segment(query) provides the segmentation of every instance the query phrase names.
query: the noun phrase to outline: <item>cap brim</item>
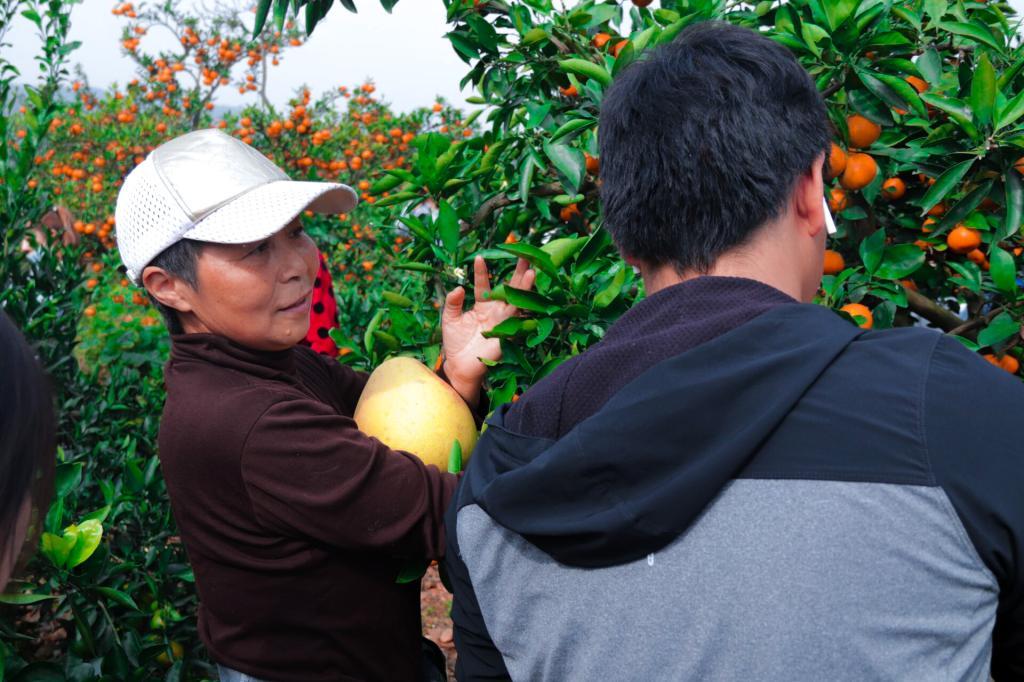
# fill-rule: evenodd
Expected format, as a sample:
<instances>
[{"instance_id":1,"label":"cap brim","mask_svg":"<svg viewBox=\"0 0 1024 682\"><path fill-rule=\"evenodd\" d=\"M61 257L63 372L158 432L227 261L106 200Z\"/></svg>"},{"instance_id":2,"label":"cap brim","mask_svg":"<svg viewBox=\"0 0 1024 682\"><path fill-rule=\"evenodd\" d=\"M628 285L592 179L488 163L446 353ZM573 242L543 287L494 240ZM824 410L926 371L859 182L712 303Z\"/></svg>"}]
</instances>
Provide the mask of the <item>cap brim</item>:
<instances>
[{"instance_id":1,"label":"cap brim","mask_svg":"<svg viewBox=\"0 0 1024 682\"><path fill-rule=\"evenodd\" d=\"M303 211L308 210L322 214L348 213L359 201L354 190L346 185L336 183L283 180L262 185L247 192L209 214L182 236L192 240L215 243L236 244L251 242L269 237L285 227Z\"/></svg>"}]
</instances>

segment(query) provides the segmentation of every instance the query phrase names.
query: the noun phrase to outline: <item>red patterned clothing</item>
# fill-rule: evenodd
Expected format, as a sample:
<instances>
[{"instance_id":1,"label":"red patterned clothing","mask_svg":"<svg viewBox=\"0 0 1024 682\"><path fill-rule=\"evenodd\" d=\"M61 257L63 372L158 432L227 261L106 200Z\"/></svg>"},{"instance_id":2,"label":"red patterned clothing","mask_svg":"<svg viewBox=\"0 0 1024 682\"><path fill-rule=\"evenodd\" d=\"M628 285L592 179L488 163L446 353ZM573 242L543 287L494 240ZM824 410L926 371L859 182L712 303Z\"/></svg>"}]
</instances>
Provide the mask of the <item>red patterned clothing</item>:
<instances>
[{"instance_id":1,"label":"red patterned clothing","mask_svg":"<svg viewBox=\"0 0 1024 682\"><path fill-rule=\"evenodd\" d=\"M314 285L310 315L310 327L303 344L308 346L318 353L332 357L336 357L340 351L329 335L330 329L339 327L337 304L334 296L331 278L324 255L320 253L320 264Z\"/></svg>"}]
</instances>

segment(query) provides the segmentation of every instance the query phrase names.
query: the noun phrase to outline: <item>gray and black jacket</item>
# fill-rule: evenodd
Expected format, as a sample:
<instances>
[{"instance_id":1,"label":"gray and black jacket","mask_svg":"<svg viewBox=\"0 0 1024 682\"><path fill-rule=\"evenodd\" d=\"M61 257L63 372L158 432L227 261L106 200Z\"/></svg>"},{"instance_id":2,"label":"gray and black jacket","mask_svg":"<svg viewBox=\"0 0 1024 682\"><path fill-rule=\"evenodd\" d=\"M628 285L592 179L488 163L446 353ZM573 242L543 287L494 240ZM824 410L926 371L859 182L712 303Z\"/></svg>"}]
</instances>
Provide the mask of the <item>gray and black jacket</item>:
<instances>
[{"instance_id":1,"label":"gray and black jacket","mask_svg":"<svg viewBox=\"0 0 1024 682\"><path fill-rule=\"evenodd\" d=\"M475 451L448 515L447 569L455 589L453 611L459 680L987 680L1024 679L1024 385L937 332L921 329L864 332L820 306L800 305L774 289L752 281L707 277L672 287L643 300L614 325L601 343L563 365L514 404L497 410Z\"/></svg>"}]
</instances>

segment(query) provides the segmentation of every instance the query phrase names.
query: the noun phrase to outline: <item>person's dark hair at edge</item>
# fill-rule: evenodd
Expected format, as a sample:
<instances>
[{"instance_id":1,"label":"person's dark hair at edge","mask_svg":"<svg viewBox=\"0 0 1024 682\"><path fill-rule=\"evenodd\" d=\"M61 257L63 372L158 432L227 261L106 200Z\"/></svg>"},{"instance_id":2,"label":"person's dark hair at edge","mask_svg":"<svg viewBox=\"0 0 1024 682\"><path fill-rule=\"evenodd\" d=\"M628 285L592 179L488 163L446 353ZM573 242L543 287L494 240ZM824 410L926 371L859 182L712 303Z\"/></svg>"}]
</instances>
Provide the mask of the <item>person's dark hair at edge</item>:
<instances>
[{"instance_id":1,"label":"person's dark hair at edge","mask_svg":"<svg viewBox=\"0 0 1024 682\"><path fill-rule=\"evenodd\" d=\"M599 121L601 195L606 225L623 254L657 265L672 263L678 271L707 272L721 254L744 243L760 225L780 215L797 177L809 169L817 156L831 147L826 107L810 76L787 49L754 31L722 22L704 22L685 29L672 43L660 47L647 59L636 62L619 75L606 94Z\"/></svg>"},{"instance_id":2,"label":"person's dark hair at edge","mask_svg":"<svg viewBox=\"0 0 1024 682\"><path fill-rule=\"evenodd\" d=\"M179 277L194 289L198 289L198 283L196 271L198 257L201 251L202 246L201 242L187 239L182 239L169 247L156 256L149 265L158 267L175 276ZM147 295L163 317L168 330L170 334L178 334L185 333L176 311L158 301L147 291Z\"/></svg>"},{"instance_id":3,"label":"person's dark hair at edge","mask_svg":"<svg viewBox=\"0 0 1024 682\"><path fill-rule=\"evenodd\" d=\"M52 493L55 464L55 414L50 384L29 344L4 311L0 308L0 546L14 540L20 510L28 495L33 511L33 522L25 543L32 544L40 529L40 521L46 513ZM14 556L18 555L18 548L14 548Z\"/></svg>"}]
</instances>

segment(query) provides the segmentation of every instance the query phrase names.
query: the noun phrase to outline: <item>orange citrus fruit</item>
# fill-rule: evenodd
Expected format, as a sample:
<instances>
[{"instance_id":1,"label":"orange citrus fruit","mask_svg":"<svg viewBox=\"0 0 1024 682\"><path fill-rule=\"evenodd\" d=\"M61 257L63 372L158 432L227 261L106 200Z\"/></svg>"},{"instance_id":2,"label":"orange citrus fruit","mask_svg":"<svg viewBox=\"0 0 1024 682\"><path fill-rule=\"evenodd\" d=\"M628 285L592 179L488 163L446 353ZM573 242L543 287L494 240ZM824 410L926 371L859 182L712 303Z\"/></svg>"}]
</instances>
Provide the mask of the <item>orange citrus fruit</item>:
<instances>
[{"instance_id":1,"label":"orange citrus fruit","mask_svg":"<svg viewBox=\"0 0 1024 682\"><path fill-rule=\"evenodd\" d=\"M863 189L873 182L878 172L878 165L870 155L862 153L853 153L848 155L846 168L840 180L840 184L846 189L855 190Z\"/></svg>"},{"instance_id":2,"label":"orange citrus fruit","mask_svg":"<svg viewBox=\"0 0 1024 682\"><path fill-rule=\"evenodd\" d=\"M906 191L906 186L903 180L897 177L886 179L882 186L882 192L885 197L890 200L897 200L903 197Z\"/></svg>"},{"instance_id":3,"label":"orange citrus fruit","mask_svg":"<svg viewBox=\"0 0 1024 682\"><path fill-rule=\"evenodd\" d=\"M842 255L835 251L830 249L827 249L824 254L824 275L835 275L845 269L845 262Z\"/></svg>"},{"instance_id":4,"label":"orange citrus fruit","mask_svg":"<svg viewBox=\"0 0 1024 682\"><path fill-rule=\"evenodd\" d=\"M927 82L920 78L915 76L907 76L904 80L908 83L920 94L928 90L929 86Z\"/></svg>"},{"instance_id":5,"label":"orange citrus fruit","mask_svg":"<svg viewBox=\"0 0 1024 682\"><path fill-rule=\"evenodd\" d=\"M829 198L829 209L834 213L838 213L846 209L848 205L848 198L846 193L843 189L837 188L830 189Z\"/></svg>"},{"instance_id":6,"label":"orange citrus fruit","mask_svg":"<svg viewBox=\"0 0 1024 682\"><path fill-rule=\"evenodd\" d=\"M981 234L977 231L959 224L947 235L947 243L950 249L956 253L965 254L975 250L982 244Z\"/></svg>"},{"instance_id":7,"label":"orange citrus fruit","mask_svg":"<svg viewBox=\"0 0 1024 682\"><path fill-rule=\"evenodd\" d=\"M832 143L831 150L829 156L829 179L835 178L842 174L846 167L847 163L847 156L844 150L835 143Z\"/></svg>"},{"instance_id":8,"label":"orange citrus fruit","mask_svg":"<svg viewBox=\"0 0 1024 682\"><path fill-rule=\"evenodd\" d=\"M839 309L854 318L863 318L863 322L857 324L864 329L871 329L873 325L873 317L870 309L866 306L860 303L850 303Z\"/></svg>"},{"instance_id":9,"label":"orange citrus fruit","mask_svg":"<svg viewBox=\"0 0 1024 682\"><path fill-rule=\"evenodd\" d=\"M881 126L874 122L858 114L847 117L847 124L849 135L850 146L857 148L864 148L868 147L878 139L881 133Z\"/></svg>"}]
</instances>

